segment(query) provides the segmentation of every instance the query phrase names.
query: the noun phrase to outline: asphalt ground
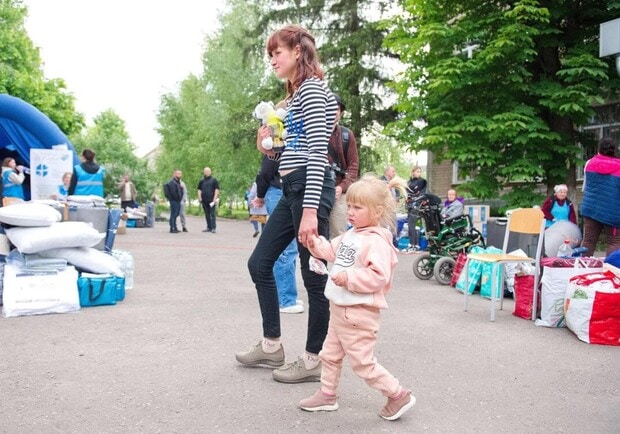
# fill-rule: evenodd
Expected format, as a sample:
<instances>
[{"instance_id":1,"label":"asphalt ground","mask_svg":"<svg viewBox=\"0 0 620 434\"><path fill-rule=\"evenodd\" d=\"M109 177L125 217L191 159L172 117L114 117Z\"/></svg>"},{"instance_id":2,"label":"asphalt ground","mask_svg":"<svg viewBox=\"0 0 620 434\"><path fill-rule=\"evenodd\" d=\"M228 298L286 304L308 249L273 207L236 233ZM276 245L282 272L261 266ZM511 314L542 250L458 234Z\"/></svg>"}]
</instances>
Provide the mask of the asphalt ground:
<instances>
[{"instance_id":1,"label":"asphalt ground","mask_svg":"<svg viewBox=\"0 0 620 434\"><path fill-rule=\"evenodd\" d=\"M0 319L0 433L199 433L206 432L479 433L617 433L620 429L620 348L582 343L567 329L544 328L512 315L513 301L507 299L495 322L489 322L490 301L477 295L470 297L469 312L463 311L463 295L452 287L439 285L435 280L419 281L410 270L414 255L400 254L392 291L387 295L390 308L384 311L376 356L417 398L417 405L396 422L388 422L377 416L385 399L352 373L345 361L337 412L307 413L297 407L298 400L314 394L320 383L282 384L272 381L270 369L241 367L233 355L254 345L261 338L261 322L256 295L245 265L255 242L250 222L218 220L217 234L203 233L204 218L189 217L189 233L169 234L167 222L156 222L155 228L129 228L125 235L117 235L114 248L131 252L135 260L134 288L127 290L127 298L115 306L87 307L76 313ZM307 313L282 315L283 342L288 361L303 353ZM300 279L300 299L307 301Z\"/></svg>"}]
</instances>

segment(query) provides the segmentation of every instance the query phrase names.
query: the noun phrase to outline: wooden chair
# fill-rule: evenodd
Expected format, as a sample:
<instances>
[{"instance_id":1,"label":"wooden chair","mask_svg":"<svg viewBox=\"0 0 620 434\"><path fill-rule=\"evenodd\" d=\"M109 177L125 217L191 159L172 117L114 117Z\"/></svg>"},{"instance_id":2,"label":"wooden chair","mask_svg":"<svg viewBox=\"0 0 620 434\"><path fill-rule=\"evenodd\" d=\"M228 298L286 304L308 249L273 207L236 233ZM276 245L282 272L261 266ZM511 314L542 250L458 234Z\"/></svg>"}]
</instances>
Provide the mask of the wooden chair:
<instances>
[{"instance_id":1,"label":"wooden chair","mask_svg":"<svg viewBox=\"0 0 620 434\"><path fill-rule=\"evenodd\" d=\"M503 274L503 264L528 262L534 264L535 269L532 320L535 320L538 301L537 289L540 276L540 260L543 244L545 224L544 214L540 209L528 208L522 208L513 211L509 218L503 244L503 253L496 254L486 253L476 253L468 254L468 258L463 271L466 277L465 282L464 297L465 311L468 311L468 297L469 293L468 270L470 259L493 264L492 273L491 306L491 321L495 321L497 277L494 267L501 266L499 288L500 310L503 310L504 281ZM525 251L528 257L512 255L507 254L508 242L517 236L519 248Z\"/></svg>"}]
</instances>

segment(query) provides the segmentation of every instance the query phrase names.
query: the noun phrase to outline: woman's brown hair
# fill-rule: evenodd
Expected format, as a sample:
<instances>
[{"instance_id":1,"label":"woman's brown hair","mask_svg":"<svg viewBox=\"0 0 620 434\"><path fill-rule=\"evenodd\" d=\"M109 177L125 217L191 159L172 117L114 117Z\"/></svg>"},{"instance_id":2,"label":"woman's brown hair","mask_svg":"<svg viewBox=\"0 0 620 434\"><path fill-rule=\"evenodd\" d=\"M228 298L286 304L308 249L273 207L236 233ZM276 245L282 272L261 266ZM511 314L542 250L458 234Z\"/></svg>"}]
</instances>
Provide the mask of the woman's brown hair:
<instances>
[{"instance_id":1,"label":"woman's brown hair","mask_svg":"<svg viewBox=\"0 0 620 434\"><path fill-rule=\"evenodd\" d=\"M270 34L266 44L266 50L270 57L273 57L272 53L280 46L293 50L296 46L300 46L300 55L297 61L295 77L293 82L287 80L286 85L286 90L289 97L297 90L303 81L311 77L324 78L324 73L320 64L317 51L314 37L303 27L296 25L288 25Z\"/></svg>"}]
</instances>

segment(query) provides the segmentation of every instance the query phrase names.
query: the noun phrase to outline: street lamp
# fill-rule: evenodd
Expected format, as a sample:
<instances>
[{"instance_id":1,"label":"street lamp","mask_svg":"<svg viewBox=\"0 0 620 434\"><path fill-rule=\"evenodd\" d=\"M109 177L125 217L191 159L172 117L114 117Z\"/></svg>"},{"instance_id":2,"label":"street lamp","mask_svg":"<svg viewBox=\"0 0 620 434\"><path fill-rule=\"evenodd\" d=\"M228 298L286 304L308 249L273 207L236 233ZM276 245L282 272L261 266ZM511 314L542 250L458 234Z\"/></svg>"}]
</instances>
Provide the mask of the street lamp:
<instances>
[{"instance_id":1,"label":"street lamp","mask_svg":"<svg viewBox=\"0 0 620 434\"><path fill-rule=\"evenodd\" d=\"M600 24L599 53L599 57L615 56L616 70L620 76L620 18L618 18L613 20Z\"/></svg>"}]
</instances>

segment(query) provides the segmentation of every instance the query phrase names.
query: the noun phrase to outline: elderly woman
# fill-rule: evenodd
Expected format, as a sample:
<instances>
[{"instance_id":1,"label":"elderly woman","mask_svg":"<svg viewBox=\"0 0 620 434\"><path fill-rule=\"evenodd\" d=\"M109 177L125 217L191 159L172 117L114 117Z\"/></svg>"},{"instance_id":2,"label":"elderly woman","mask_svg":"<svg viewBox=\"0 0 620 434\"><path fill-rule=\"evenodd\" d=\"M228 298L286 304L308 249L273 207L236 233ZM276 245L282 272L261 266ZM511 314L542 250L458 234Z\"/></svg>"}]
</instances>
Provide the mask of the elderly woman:
<instances>
[{"instance_id":1,"label":"elderly woman","mask_svg":"<svg viewBox=\"0 0 620 434\"><path fill-rule=\"evenodd\" d=\"M554 194L546 199L543 204L541 210L543 211L546 221L546 227L550 226L557 221L569 221L577 225L576 213L572 202L567 198L568 188L565 184L561 184L554 187Z\"/></svg>"},{"instance_id":2,"label":"elderly woman","mask_svg":"<svg viewBox=\"0 0 620 434\"><path fill-rule=\"evenodd\" d=\"M442 208L441 215L444 220L463 215L464 208L463 201L463 197L457 197L457 193L454 189L450 189L447 193L447 199L444 203Z\"/></svg>"}]
</instances>

